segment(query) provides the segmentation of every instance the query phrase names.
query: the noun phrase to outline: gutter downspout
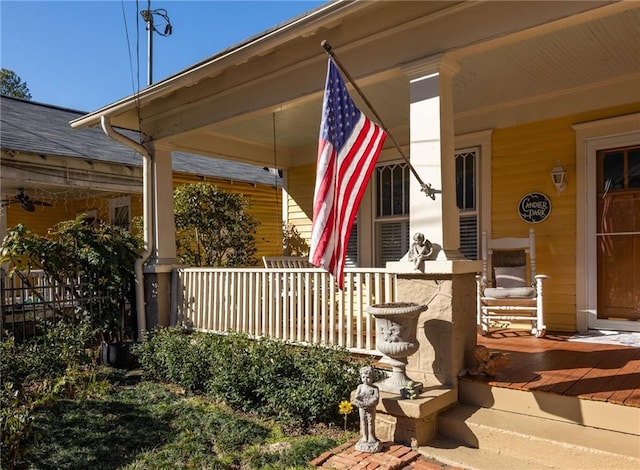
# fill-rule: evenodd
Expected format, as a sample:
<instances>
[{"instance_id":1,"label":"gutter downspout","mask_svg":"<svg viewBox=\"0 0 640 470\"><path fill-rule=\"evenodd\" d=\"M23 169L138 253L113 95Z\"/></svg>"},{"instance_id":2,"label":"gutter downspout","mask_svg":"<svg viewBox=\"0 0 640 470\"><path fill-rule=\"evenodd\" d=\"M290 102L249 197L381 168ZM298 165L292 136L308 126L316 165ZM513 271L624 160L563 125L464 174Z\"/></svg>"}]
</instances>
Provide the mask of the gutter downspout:
<instances>
[{"instance_id":1,"label":"gutter downspout","mask_svg":"<svg viewBox=\"0 0 640 470\"><path fill-rule=\"evenodd\" d=\"M150 232L153 226L150 222L153 213L153 207L154 201L152 187L150 180L152 173L152 167L154 158L151 152L141 144L117 132L113 129L107 116L101 115L101 125L106 135L115 140L133 149L142 155L143 159L143 230L144 250L136 261L134 266L136 281L136 310L137 314L138 338L141 341L143 332L146 328L146 311L145 306L144 283L143 265L150 257L153 251L153 238Z\"/></svg>"}]
</instances>

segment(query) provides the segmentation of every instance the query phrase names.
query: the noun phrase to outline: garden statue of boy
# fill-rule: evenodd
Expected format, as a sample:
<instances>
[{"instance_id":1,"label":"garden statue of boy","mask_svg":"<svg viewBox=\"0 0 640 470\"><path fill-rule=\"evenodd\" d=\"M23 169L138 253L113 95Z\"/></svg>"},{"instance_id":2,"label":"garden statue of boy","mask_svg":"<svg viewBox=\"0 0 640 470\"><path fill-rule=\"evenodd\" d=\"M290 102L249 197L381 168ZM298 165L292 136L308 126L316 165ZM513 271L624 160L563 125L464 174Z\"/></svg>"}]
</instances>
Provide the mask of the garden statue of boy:
<instances>
[{"instance_id":1,"label":"garden statue of boy","mask_svg":"<svg viewBox=\"0 0 640 470\"><path fill-rule=\"evenodd\" d=\"M370 366L366 366L360 369L360 375L362 382L357 388L355 396L354 403L359 409L361 433L361 439L355 444L355 449L361 452L375 453L379 451L381 447L381 442L375 437L375 421L376 407L379 401L379 390L377 386L373 385L373 368Z\"/></svg>"}]
</instances>

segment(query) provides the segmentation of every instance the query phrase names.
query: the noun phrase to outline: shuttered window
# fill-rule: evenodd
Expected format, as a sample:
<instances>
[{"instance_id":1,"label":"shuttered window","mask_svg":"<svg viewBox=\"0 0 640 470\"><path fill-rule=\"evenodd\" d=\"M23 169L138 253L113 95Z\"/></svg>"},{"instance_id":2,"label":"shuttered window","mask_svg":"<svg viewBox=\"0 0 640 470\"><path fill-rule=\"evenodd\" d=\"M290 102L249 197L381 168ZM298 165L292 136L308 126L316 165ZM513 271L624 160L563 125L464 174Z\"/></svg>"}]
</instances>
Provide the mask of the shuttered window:
<instances>
[{"instance_id":1,"label":"shuttered window","mask_svg":"<svg viewBox=\"0 0 640 470\"><path fill-rule=\"evenodd\" d=\"M400 260L409 249L409 167L405 162L375 167L375 230L376 244L375 265L383 268L387 262Z\"/></svg>"},{"instance_id":2,"label":"shuttered window","mask_svg":"<svg viewBox=\"0 0 640 470\"><path fill-rule=\"evenodd\" d=\"M456 194L457 206L460 212L460 251L466 258L475 260L478 259L478 219L477 200L478 196L477 171L479 160L479 148L475 147L456 151Z\"/></svg>"},{"instance_id":3,"label":"shuttered window","mask_svg":"<svg viewBox=\"0 0 640 470\"><path fill-rule=\"evenodd\" d=\"M129 230L131 229L131 198L128 196L124 196L120 197L109 199L110 213L110 224L116 226Z\"/></svg>"},{"instance_id":4,"label":"shuttered window","mask_svg":"<svg viewBox=\"0 0 640 470\"><path fill-rule=\"evenodd\" d=\"M358 267L358 225L355 221L352 227L351 232L347 246L345 265L347 267Z\"/></svg>"},{"instance_id":5,"label":"shuttered window","mask_svg":"<svg viewBox=\"0 0 640 470\"><path fill-rule=\"evenodd\" d=\"M378 255L378 266L385 266L386 262L400 260L407 252L409 248L409 220L404 221L382 222L377 224L377 239L379 240Z\"/></svg>"}]
</instances>

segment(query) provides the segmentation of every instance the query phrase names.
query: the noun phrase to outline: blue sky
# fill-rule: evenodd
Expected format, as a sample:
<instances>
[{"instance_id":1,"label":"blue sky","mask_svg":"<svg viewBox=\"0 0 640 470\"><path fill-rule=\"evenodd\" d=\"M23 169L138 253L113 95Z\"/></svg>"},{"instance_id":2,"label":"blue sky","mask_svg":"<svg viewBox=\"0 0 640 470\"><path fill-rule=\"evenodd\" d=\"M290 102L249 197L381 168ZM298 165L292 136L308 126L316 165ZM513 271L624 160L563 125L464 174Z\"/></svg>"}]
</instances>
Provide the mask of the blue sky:
<instances>
[{"instance_id":1,"label":"blue sky","mask_svg":"<svg viewBox=\"0 0 640 470\"><path fill-rule=\"evenodd\" d=\"M148 0L102 0L62 1L0 0L0 67L12 70L27 84L34 101L85 111L92 111L126 96L147 85L147 70L148 54L146 25L139 12L148 8ZM325 3L317 0L229 0L225 1L199 0L166 1L151 0L151 9L166 9L174 31L166 38L154 32L153 43L153 81L155 82L174 74L243 40ZM164 31L164 21L157 14L154 19L157 29Z\"/></svg>"}]
</instances>

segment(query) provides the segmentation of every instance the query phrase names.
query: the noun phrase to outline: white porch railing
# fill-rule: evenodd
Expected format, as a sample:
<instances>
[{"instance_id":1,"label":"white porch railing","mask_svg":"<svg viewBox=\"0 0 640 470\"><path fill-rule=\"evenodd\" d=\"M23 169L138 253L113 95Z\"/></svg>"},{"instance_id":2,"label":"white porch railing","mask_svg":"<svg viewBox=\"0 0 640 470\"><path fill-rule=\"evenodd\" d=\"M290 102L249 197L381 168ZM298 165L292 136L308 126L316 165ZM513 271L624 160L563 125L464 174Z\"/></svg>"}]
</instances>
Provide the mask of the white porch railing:
<instances>
[{"instance_id":1,"label":"white porch railing","mask_svg":"<svg viewBox=\"0 0 640 470\"><path fill-rule=\"evenodd\" d=\"M73 282L60 283L47 277L43 270L22 271L12 276L5 270L1 268L0 273L0 282L2 294L0 301L3 306L8 305L44 302L52 302L66 298L65 287Z\"/></svg>"},{"instance_id":2,"label":"white porch railing","mask_svg":"<svg viewBox=\"0 0 640 470\"><path fill-rule=\"evenodd\" d=\"M352 268L345 271L345 289L340 291L328 273L316 268L284 269L243 268L239 269L209 268L181 268L174 270L172 284L172 324L186 327L193 330L223 333L233 331L257 337L265 337L291 342L341 346L357 353L379 355L375 348L375 319L366 312L367 307L373 304L394 302L396 298L396 275L383 269L371 268Z\"/></svg>"}]
</instances>

